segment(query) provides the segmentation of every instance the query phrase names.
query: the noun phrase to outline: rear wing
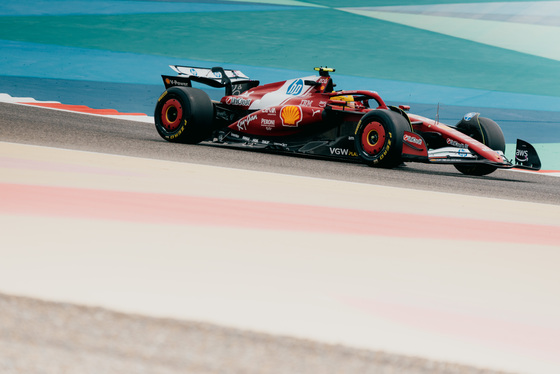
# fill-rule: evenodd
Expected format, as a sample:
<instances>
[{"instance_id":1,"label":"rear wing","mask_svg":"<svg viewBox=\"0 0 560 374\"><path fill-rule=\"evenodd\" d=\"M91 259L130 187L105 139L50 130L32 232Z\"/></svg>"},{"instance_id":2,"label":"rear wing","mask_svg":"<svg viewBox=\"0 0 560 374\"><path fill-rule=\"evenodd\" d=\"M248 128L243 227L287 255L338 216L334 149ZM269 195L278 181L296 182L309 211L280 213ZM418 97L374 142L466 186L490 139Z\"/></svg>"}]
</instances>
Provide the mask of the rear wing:
<instances>
[{"instance_id":1,"label":"rear wing","mask_svg":"<svg viewBox=\"0 0 560 374\"><path fill-rule=\"evenodd\" d=\"M204 68L174 65L168 65L179 75L173 76L161 75L166 89L173 86L192 86L192 81L201 83L212 87L219 88L224 87L226 96L233 95L238 95L251 88L259 85L259 80L252 80L242 72L238 70L225 69L221 67Z\"/></svg>"}]
</instances>

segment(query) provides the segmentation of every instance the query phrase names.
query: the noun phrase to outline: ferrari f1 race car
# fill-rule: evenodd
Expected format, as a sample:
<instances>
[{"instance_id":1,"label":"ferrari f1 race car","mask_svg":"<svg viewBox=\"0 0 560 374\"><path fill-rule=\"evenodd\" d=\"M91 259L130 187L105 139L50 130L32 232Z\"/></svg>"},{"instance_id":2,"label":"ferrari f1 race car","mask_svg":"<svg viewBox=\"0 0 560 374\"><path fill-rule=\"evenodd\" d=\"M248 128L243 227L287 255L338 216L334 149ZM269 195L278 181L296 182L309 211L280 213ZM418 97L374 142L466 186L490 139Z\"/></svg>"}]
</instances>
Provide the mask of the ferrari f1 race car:
<instances>
[{"instance_id":1,"label":"ferrari f1 race car","mask_svg":"<svg viewBox=\"0 0 560 374\"><path fill-rule=\"evenodd\" d=\"M360 161L375 167L393 168L407 161L424 163L451 164L463 174L478 176L486 175L500 168L519 168L540 170L540 160L533 146L518 139L514 164L505 157L505 142L502 130L495 122L476 113L467 113L454 127L417 115L408 113L409 106L387 106L377 92L361 90L335 91L331 74L335 69L323 67L315 68L316 75L261 85L241 72L220 67L204 68L170 65L177 75L162 75L166 90L158 99L155 109L155 126L161 137L168 141L193 144L205 141L224 144L235 144L255 148L332 158ZM225 88L225 94L220 101L212 101L206 92L193 86L193 82L216 88Z\"/></svg>"}]
</instances>

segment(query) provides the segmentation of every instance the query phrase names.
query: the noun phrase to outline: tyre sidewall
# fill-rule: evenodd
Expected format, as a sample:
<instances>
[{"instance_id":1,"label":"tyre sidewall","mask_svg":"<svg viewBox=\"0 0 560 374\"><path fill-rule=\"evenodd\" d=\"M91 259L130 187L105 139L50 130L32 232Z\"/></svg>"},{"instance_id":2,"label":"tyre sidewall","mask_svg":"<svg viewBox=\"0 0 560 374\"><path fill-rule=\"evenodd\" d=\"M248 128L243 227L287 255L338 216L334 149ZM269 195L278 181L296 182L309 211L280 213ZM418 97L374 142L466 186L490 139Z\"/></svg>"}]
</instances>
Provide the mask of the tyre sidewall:
<instances>
[{"instance_id":1,"label":"tyre sidewall","mask_svg":"<svg viewBox=\"0 0 560 374\"><path fill-rule=\"evenodd\" d=\"M159 98L154 113L154 120L156 129L161 137L170 142L189 143L193 144L201 141L211 135L211 125L213 117L213 107L210 99L204 91L195 88L187 87L171 87L164 92ZM177 101L181 107L181 116L179 125L175 128L171 130L164 127L162 118L165 105L173 100Z\"/></svg>"},{"instance_id":2,"label":"tyre sidewall","mask_svg":"<svg viewBox=\"0 0 560 374\"><path fill-rule=\"evenodd\" d=\"M494 150L499 150L505 153L505 139L502 131L498 124L489 118L481 117L477 114L469 120L464 119L456 125L456 129L484 144Z\"/></svg>"},{"instance_id":3,"label":"tyre sidewall","mask_svg":"<svg viewBox=\"0 0 560 374\"><path fill-rule=\"evenodd\" d=\"M354 138L356 151L361 159L370 166L392 168L402 163L402 145L405 127L409 123L400 114L384 110L374 110L364 115L358 123L356 129ZM386 137L382 148L377 153L372 155L365 150L362 144L362 138L367 125L373 122L377 122L383 127Z\"/></svg>"},{"instance_id":4,"label":"tyre sidewall","mask_svg":"<svg viewBox=\"0 0 560 374\"><path fill-rule=\"evenodd\" d=\"M505 152L505 139L502 131L498 124L489 118L481 117L477 114L469 120L463 119L456 125L456 129L484 144L493 150L497 150ZM475 176L483 176L492 173L498 168L492 165L478 164L458 164L454 167L463 174Z\"/></svg>"}]
</instances>

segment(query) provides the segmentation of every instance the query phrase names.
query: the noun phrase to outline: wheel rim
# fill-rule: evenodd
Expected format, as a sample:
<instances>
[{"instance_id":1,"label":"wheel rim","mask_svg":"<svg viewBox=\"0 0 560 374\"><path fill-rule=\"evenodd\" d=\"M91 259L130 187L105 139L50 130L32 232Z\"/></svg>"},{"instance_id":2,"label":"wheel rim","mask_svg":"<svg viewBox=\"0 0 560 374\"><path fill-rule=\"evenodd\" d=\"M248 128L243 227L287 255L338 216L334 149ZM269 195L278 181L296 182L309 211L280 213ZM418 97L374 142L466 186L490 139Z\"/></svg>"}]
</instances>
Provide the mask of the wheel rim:
<instances>
[{"instance_id":1,"label":"wheel rim","mask_svg":"<svg viewBox=\"0 0 560 374\"><path fill-rule=\"evenodd\" d=\"M161 121L164 128L168 131L174 131L178 128L182 118L183 114L183 110L181 105L179 101L175 99L169 99L164 105L161 111Z\"/></svg>"},{"instance_id":2,"label":"wheel rim","mask_svg":"<svg viewBox=\"0 0 560 374\"><path fill-rule=\"evenodd\" d=\"M365 127L361 137L361 143L364 151L370 156L374 156L380 153L384 147L386 138L386 133L384 128L381 123L375 121L368 123Z\"/></svg>"}]
</instances>

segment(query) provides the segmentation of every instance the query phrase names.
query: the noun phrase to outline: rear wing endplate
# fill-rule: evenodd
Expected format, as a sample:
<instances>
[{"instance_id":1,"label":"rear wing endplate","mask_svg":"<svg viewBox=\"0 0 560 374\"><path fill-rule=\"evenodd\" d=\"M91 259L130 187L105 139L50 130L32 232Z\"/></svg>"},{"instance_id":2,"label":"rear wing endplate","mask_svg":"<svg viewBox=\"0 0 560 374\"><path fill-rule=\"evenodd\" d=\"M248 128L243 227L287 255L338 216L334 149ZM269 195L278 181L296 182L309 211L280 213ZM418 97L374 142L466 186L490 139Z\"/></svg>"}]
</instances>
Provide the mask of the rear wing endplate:
<instances>
[{"instance_id":1,"label":"rear wing endplate","mask_svg":"<svg viewBox=\"0 0 560 374\"><path fill-rule=\"evenodd\" d=\"M162 75L166 89L173 86L192 86L192 81L201 83L212 87L219 88L224 87L226 91L226 95L238 95L252 87L258 86L259 81L250 79L247 75L238 70L226 69L219 67L205 68L185 66L175 65L168 65L179 75L175 76L170 76Z\"/></svg>"}]
</instances>

